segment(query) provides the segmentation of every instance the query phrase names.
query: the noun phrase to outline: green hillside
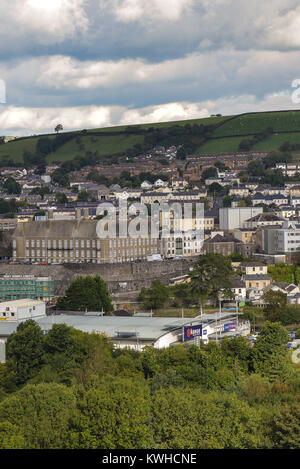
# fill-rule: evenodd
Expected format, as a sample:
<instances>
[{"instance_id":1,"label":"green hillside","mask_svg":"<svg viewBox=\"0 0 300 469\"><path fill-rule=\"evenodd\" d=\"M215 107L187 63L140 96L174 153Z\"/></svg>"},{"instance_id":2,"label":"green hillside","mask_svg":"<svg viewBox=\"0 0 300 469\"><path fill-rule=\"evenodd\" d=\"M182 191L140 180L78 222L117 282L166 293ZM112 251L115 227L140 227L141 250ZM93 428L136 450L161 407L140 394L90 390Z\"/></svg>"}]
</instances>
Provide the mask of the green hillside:
<instances>
[{"instance_id":1,"label":"green hillside","mask_svg":"<svg viewBox=\"0 0 300 469\"><path fill-rule=\"evenodd\" d=\"M91 136L92 132L85 136L80 136L80 143L77 143L76 139L72 140L61 147L54 153L50 153L47 157L47 162L58 161L64 161L73 159L76 156L89 151L93 153L97 151L100 157L101 156L112 154L111 155L128 150L138 143L143 143L144 137L143 135L128 135L128 134L112 136Z\"/></svg>"},{"instance_id":2,"label":"green hillside","mask_svg":"<svg viewBox=\"0 0 300 469\"><path fill-rule=\"evenodd\" d=\"M271 133L263 138L263 140L252 146L252 150L266 151L277 150L285 141L300 144L300 110L271 112L250 113L234 116L222 116L199 119L127 126L119 126L75 132L64 132L63 134L70 137L69 141L62 144L46 155L46 162L71 160L79 156L95 155L100 158L129 153L133 155L134 145L138 149L147 150L156 144L169 145L183 143L194 154L209 154L239 151L240 142L247 138L251 139L267 128L271 129ZM48 138L51 142L55 142L56 134L46 136L42 135L19 139L0 145L0 162L3 166L7 162L23 163L23 152L35 154L37 142L41 138Z\"/></svg>"},{"instance_id":3,"label":"green hillside","mask_svg":"<svg viewBox=\"0 0 300 469\"><path fill-rule=\"evenodd\" d=\"M232 118L223 123L215 132L215 136L228 136L249 134L249 135L258 133L262 130L268 127L273 127L274 131L300 131L300 111L285 111L283 112L257 113L240 115Z\"/></svg>"}]
</instances>

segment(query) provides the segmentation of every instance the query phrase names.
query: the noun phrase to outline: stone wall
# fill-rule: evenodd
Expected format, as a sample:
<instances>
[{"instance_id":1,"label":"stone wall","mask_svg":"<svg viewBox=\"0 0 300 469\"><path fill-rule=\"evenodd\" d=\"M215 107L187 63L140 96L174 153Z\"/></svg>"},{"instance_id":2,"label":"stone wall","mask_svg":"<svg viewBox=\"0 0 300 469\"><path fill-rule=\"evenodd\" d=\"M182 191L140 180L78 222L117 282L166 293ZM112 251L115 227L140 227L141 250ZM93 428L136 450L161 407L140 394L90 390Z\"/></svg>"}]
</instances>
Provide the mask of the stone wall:
<instances>
[{"instance_id":1,"label":"stone wall","mask_svg":"<svg viewBox=\"0 0 300 469\"><path fill-rule=\"evenodd\" d=\"M6 274L13 275L23 275L50 276L54 278L55 292L56 295L63 295L69 284L78 276L94 275L99 274L107 283L111 293L137 291L144 287L149 288L153 279L160 279L163 283L168 284L171 278L187 274L191 263L182 259L182 260L143 262L131 262L119 264L74 264L52 265L0 264L0 275ZM120 286L119 283L127 283L127 286Z\"/></svg>"}]
</instances>

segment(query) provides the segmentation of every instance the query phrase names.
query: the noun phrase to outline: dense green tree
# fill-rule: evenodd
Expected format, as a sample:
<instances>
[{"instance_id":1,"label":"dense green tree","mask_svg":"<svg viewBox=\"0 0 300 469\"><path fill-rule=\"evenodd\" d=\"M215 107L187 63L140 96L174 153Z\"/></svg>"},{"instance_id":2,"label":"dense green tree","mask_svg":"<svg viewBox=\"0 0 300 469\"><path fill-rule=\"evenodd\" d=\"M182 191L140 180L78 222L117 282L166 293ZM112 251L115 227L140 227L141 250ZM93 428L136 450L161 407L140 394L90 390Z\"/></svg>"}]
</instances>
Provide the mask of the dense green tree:
<instances>
[{"instance_id":1,"label":"dense green tree","mask_svg":"<svg viewBox=\"0 0 300 469\"><path fill-rule=\"evenodd\" d=\"M74 448L101 449L116 449L153 448L153 443L152 430L150 425L151 419L151 410L149 389L144 381L117 377L103 380L90 383L88 390L79 397L78 408L80 412L77 420L74 421L73 426L77 439L74 442Z\"/></svg>"},{"instance_id":2,"label":"dense green tree","mask_svg":"<svg viewBox=\"0 0 300 469\"><path fill-rule=\"evenodd\" d=\"M276 187L279 186L284 186L286 179L281 169L277 169L273 170L271 169L267 169L264 176L264 182L265 184L269 184Z\"/></svg>"},{"instance_id":3,"label":"dense green tree","mask_svg":"<svg viewBox=\"0 0 300 469\"><path fill-rule=\"evenodd\" d=\"M266 304L264 311L266 319L270 321L280 321L281 312L287 305L287 295L280 291L269 290L262 295L262 299Z\"/></svg>"},{"instance_id":4,"label":"dense green tree","mask_svg":"<svg viewBox=\"0 0 300 469\"><path fill-rule=\"evenodd\" d=\"M83 311L87 310L92 311L103 311L107 313L113 310L111 300L106 283L100 276L96 275L96 276L77 277L66 290L64 297L57 298L57 309L60 309L74 311Z\"/></svg>"},{"instance_id":5,"label":"dense green tree","mask_svg":"<svg viewBox=\"0 0 300 469\"><path fill-rule=\"evenodd\" d=\"M214 166L220 170L221 171L225 171L230 169L222 162L218 161L217 161L214 164Z\"/></svg>"},{"instance_id":6,"label":"dense green tree","mask_svg":"<svg viewBox=\"0 0 300 469\"><path fill-rule=\"evenodd\" d=\"M35 194L40 195L44 200L44 196L51 193L51 190L46 186L43 186L35 188L29 193L33 195Z\"/></svg>"},{"instance_id":7,"label":"dense green tree","mask_svg":"<svg viewBox=\"0 0 300 469\"><path fill-rule=\"evenodd\" d=\"M11 214L12 218L16 212L17 212L19 207L15 199L11 199L13 200L0 200L0 213L3 214Z\"/></svg>"},{"instance_id":8,"label":"dense green tree","mask_svg":"<svg viewBox=\"0 0 300 469\"><path fill-rule=\"evenodd\" d=\"M184 147L183 146L181 147L177 150L176 158L180 160L185 160L187 155L187 153Z\"/></svg>"},{"instance_id":9,"label":"dense green tree","mask_svg":"<svg viewBox=\"0 0 300 469\"><path fill-rule=\"evenodd\" d=\"M62 167L57 169L52 173L51 177L53 183L63 187L69 187L70 183L69 179L68 172L66 169L65 171Z\"/></svg>"},{"instance_id":10,"label":"dense green tree","mask_svg":"<svg viewBox=\"0 0 300 469\"><path fill-rule=\"evenodd\" d=\"M90 197L88 192L84 190L85 191L80 191L78 194L77 201L80 202L87 202L89 200L89 196Z\"/></svg>"},{"instance_id":11,"label":"dense green tree","mask_svg":"<svg viewBox=\"0 0 300 469\"><path fill-rule=\"evenodd\" d=\"M209 193L210 194L214 196L219 195L223 195L225 190L225 188L223 186L216 182L210 184L208 189Z\"/></svg>"},{"instance_id":12,"label":"dense green tree","mask_svg":"<svg viewBox=\"0 0 300 469\"><path fill-rule=\"evenodd\" d=\"M279 151L271 151L263 160L263 164L264 164L266 168L271 168L275 167L276 163L287 163L291 162L293 158L291 154L290 153L286 153Z\"/></svg>"},{"instance_id":13,"label":"dense green tree","mask_svg":"<svg viewBox=\"0 0 300 469\"><path fill-rule=\"evenodd\" d=\"M245 337L237 336L230 339L224 338L221 343L221 350L227 359L230 366L233 366L236 360L238 360L239 364L243 369L243 370L248 371L251 355L251 350L249 341Z\"/></svg>"},{"instance_id":14,"label":"dense green tree","mask_svg":"<svg viewBox=\"0 0 300 469\"><path fill-rule=\"evenodd\" d=\"M249 175L257 177L257 176L261 176L263 175L265 171L265 167L261 160L256 159L251 161L250 161L248 165L248 171Z\"/></svg>"},{"instance_id":15,"label":"dense green tree","mask_svg":"<svg viewBox=\"0 0 300 469\"><path fill-rule=\"evenodd\" d=\"M277 410L272 420L271 429L272 427L272 439L274 443L275 448L286 449L300 449L300 405L299 401L280 406Z\"/></svg>"},{"instance_id":16,"label":"dense green tree","mask_svg":"<svg viewBox=\"0 0 300 469\"><path fill-rule=\"evenodd\" d=\"M210 167L206 169L202 172L202 180L204 181L209 178L212 177L217 177L217 168L215 167Z\"/></svg>"},{"instance_id":17,"label":"dense green tree","mask_svg":"<svg viewBox=\"0 0 300 469\"><path fill-rule=\"evenodd\" d=\"M182 389L170 388L167 393L161 389L155 393L153 401L153 428L155 441L157 448L176 449L206 449L259 448L264 446L266 440L263 434L260 413L233 395L224 395L215 393L204 394L198 389L187 389L182 393Z\"/></svg>"},{"instance_id":18,"label":"dense green tree","mask_svg":"<svg viewBox=\"0 0 300 469\"><path fill-rule=\"evenodd\" d=\"M56 202L60 204L64 204L68 202L68 201L67 197L65 193L57 192L55 194L55 198Z\"/></svg>"},{"instance_id":19,"label":"dense green tree","mask_svg":"<svg viewBox=\"0 0 300 469\"><path fill-rule=\"evenodd\" d=\"M36 153L39 154L46 156L47 155L52 152L53 148L53 144L51 139L48 137L42 137L38 139L36 145Z\"/></svg>"},{"instance_id":20,"label":"dense green tree","mask_svg":"<svg viewBox=\"0 0 300 469\"><path fill-rule=\"evenodd\" d=\"M230 294L233 283L233 271L230 260L221 254L208 253L204 255L199 256L198 260L193 265L193 270L190 274L191 282L191 289L199 298L203 297L207 297L211 299L216 303L222 290L224 294Z\"/></svg>"},{"instance_id":21,"label":"dense green tree","mask_svg":"<svg viewBox=\"0 0 300 469\"><path fill-rule=\"evenodd\" d=\"M10 177L6 179L3 185L3 188L6 193L11 195L12 194L20 194L21 192L21 187L18 182L13 179L15 178Z\"/></svg>"},{"instance_id":22,"label":"dense green tree","mask_svg":"<svg viewBox=\"0 0 300 469\"><path fill-rule=\"evenodd\" d=\"M60 449L68 447L69 441L68 432L71 418L76 408L76 401L75 396L72 390L60 384L50 383L42 383L37 385L27 385L16 393L8 397L0 403L0 436L1 434L1 426L10 424L9 432L15 431L15 439L12 440L12 444L23 445L23 449Z\"/></svg>"},{"instance_id":23,"label":"dense green tree","mask_svg":"<svg viewBox=\"0 0 300 469\"><path fill-rule=\"evenodd\" d=\"M240 142L239 146L239 150L244 151L249 151L253 145L255 143L249 138L245 138Z\"/></svg>"},{"instance_id":24,"label":"dense green tree","mask_svg":"<svg viewBox=\"0 0 300 469\"><path fill-rule=\"evenodd\" d=\"M262 376L266 376L271 382L278 381L284 382L291 374L291 366L287 359L287 343L289 339L286 329L279 323L272 323L267 321L260 332L259 336L254 345L252 352L253 367L254 371Z\"/></svg>"},{"instance_id":25,"label":"dense green tree","mask_svg":"<svg viewBox=\"0 0 300 469\"><path fill-rule=\"evenodd\" d=\"M160 280L153 280L149 289L142 287L139 297L139 301L141 301L146 309L158 309L164 306L169 297L169 288L163 284Z\"/></svg>"},{"instance_id":26,"label":"dense green tree","mask_svg":"<svg viewBox=\"0 0 300 469\"><path fill-rule=\"evenodd\" d=\"M223 206L224 208L229 207L233 206L232 205L232 201L233 201L235 197L233 196L232 196L227 195L223 197Z\"/></svg>"},{"instance_id":27,"label":"dense green tree","mask_svg":"<svg viewBox=\"0 0 300 469\"><path fill-rule=\"evenodd\" d=\"M0 449L4 449L8 450L15 449L23 449L25 446L25 442L20 430L18 426L12 424L8 421L0 422Z\"/></svg>"},{"instance_id":28,"label":"dense green tree","mask_svg":"<svg viewBox=\"0 0 300 469\"><path fill-rule=\"evenodd\" d=\"M199 298L195 296L188 283L184 283L186 284L178 284L171 288L171 293L180 304L185 307L191 306L199 302Z\"/></svg>"},{"instance_id":29,"label":"dense green tree","mask_svg":"<svg viewBox=\"0 0 300 469\"><path fill-rule=\"evenodd\" d=\"M43 342L44 336L42 330L36 322L30 319L19 324L15 333L12 334L8 337L6 349L8 370L15 374L16 383L19 385L23 384L37 373L41 367L43 362Z\"/></svg>"},{"instance_id":30,"label":"dense green tree","mask_svg":"<svg viewBox=\"0 0 300 469\"><path fill-rule=\"evenodd\" d=\"M28 168L39 165L45 165L45 159L44 155L36 153L32 153L28 151L24 151L23 154L23 160L25 168Z\"/></svg>"}]
</instances>

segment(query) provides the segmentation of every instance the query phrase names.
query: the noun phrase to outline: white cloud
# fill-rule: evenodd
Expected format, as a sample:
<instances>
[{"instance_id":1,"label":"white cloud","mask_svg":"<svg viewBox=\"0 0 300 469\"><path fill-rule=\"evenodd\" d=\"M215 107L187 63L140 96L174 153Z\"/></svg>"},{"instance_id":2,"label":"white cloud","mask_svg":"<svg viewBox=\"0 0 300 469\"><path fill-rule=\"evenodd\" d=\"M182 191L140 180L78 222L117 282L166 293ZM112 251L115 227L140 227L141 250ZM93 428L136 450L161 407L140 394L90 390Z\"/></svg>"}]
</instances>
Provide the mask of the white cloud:
<instances>
[{"instance_id":1,"label":"white cloud","mask_svg":"<svg viewBox=\"0 0 300 469\"><path fill-rule=\"evenodd\" d=\"M266 33L267 41L272 44L280 47L284 46L288 48L300 48L300 7L298 7L289 11L286 14L275 17L270 25L267 29Z\"/></svg>"},{"instance_id":2,"label":"white cloud","mask_svg":"<svg viewBox=\"0 0 300 469\"><path fill-rule=\"evenodd\" d=\"M53 108L29 108L10 106L0 111L0 128L5 130L18 129L21 134L26 134L30 133L52 131L58 123L62 123L65 129L67 130L97 127L103 127L112 125L111 118L111 113L112 109L108 107L94 106L73 107Z\"/></svg>"},{"instance_id":3,"label":"white cloud","mask_svg":"<svg viewBox=\"0 0 300 469\"><path fill-rule=\"evenodd\" d=\"M296 109L289 92L267 94L263 99L258 100L255 95L249 95L229 96L218 99L192 103L186 102L175 102L135 109L118 106L86 106L55 108L25 108L12 106L6 107L0 107L0 133L5 134L28 135L37 133L52 132L57 123L62 123L65 130L74 130L86 128L98 128L116 125L125 125L151 123L203 118L218 113L225 115L232 115L247 112L287 109Z\"/></svg>"},{"instance_id":4,"label":"white cloud","mask_svg":"<svg viewBox=\"0 0 300 469\"><path fill-rule=\"evenodd\" d=\"M89 24L89 20L84 9L85 0L8 0L10 1L0 0L0 6L1 28L0 36L1 40L1 49L5 51L5 44L9 45L10 39L19 40L19 48L22 49L23 41L28 42L35 42L39 45L44 45L52 43L57 43L67 38L73 37L77 33L86 32Z\"/></svg>"},{"instance_id":5,"label":"white cloud","mask_svg":"<svg viewBox=\"0 0 300 469\"><path fill-rule=\"evenodd\" d=\"M52 131L58 123L62 123L65 130L106 127L114 125L135 124L141 123L180 120L205 117L209 116L209 111L201 107L200 103L169 103L156 106L149 106L145 108L128 110L124 107L114 106L85 106L57 108L26 108L10 106L0 111L0 129L7 131L14 129L18 129L18 134L42 133Z\"/></svg>"},{"instance_id":6,"label":"white cloud","mask_svg":"<svg viewBox=\"0 0 300 469\"><path fill-rule=\"evenodd\" d=\"M281 83L281 88L288 89L293 79L298 77L298 51L287 52L279 51L239 51L232 49L223 49L214 53L198 52L173 60L167 60L156 63L150 63L142 59L123 59L115 61L80 61L66 56L55 56L48 58L31 59L30 70L35 70L35 82L40 88L62 90L84 90L112 88L134 84L141 86L164 84L170 86L178 83L181 87L193 86L198 85L201 92L206 88L214 91L218 95L221 91L220 87L224 88L225 92L233 86L249 86L254 87L257 82L261 92L265 93L280 89L277 84ZM26 68L25 64L18 64L16 70L11 72L16 79L20 74L20 68Z\"/></svg>"},{"instance_id":7,"label":"white cloud","mask_svg":"<svg viewBox=\"0 0 300 469\"><path fill-rule=\"evenodd\" d=\"M149 123L173 121L180 120L209 117L210 114L208 110L202 107L201 103L170 103L162 105L153 106L149 106L145 108L124 111L119 123L124 125Z\"/></svg>"},{"instance_id":8,"label":"white cloud","mask_svg":"<svg viewBox=\"0 0 300 469\"><path fill-rule=\"evenodd\" d=\"M109 1L110 7L118 20L122 22L129 22L141 20L144 22L148 22L150 20L158 20L177 21L185 11L189 10L195 4L195 0L153 0L150 2L147 0L116 0L113 2Z\"/></svg>"}]
</instances>

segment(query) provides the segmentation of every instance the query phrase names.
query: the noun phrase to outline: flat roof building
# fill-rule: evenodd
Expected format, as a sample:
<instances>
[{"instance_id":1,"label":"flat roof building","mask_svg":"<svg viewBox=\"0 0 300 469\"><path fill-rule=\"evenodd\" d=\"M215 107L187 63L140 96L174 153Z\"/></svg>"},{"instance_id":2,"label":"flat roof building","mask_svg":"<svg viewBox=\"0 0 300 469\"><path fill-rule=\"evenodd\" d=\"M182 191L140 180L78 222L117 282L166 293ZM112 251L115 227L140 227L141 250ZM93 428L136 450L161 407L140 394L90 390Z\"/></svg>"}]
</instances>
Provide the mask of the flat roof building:
<instances>
[{"instance_id":1,"label":"flat roof building","mask_svg":"<svg viewBox=\"0 0 300 469\"><path fill-rule=\"evenodd\" d=\"M195 318L186 318L137 316L127 317L88 315L62 315L42 316L33 318L46 335L54 324L65 324L86 333L104 334L109 337L115 346L119 348L123 348L128 347L140 351L146 346L152 346L159 349L168 347L182 343L182 334L184 326L202 325L202 340L207 343L210 335L217 334L221 339L221 336L227 335L225 324L234 321L236 322L236 330L228 335L233 335L239 334L244 335L250 333L250 324L247 322L242 322L238 320L239 313L229 312L225 313L204 314ZM6 340L10 334L16 331L19 321L5 321L0 323L0 340Z\"/></svg>"},{"instance_id":2,"label":"flat roof building","mask_svg":"<svg viewBox=\"0 0 300 469\"><path fill-rule=\"evenodd\" d=\"M0 303L0 322L16 322L25 320L30 319L36 319L46 315L46 307L43 301L34 300L30 298L21 299L12 301L5 301Z\"/></svg>"}]
</instances>

